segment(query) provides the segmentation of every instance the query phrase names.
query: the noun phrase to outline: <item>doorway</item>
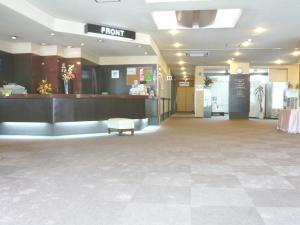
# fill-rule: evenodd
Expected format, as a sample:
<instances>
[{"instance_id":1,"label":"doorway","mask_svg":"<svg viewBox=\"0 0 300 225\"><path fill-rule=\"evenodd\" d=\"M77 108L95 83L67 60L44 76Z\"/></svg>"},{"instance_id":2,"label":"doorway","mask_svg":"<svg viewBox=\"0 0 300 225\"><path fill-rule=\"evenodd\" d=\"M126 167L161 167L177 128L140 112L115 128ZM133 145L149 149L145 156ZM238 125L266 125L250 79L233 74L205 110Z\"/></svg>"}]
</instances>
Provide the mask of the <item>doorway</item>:
<instances>
[{"instance_id":1,"label":"doorway","mask_svg":"<svg viewBox=\"0 0 300 225\"><path fill-rule=\"evenodd\" d=\"M180 113L193 113L194 111L194 87L188 87L178 86L177 89L177 109L176 111Z\"/></svg>"}]
</instances>

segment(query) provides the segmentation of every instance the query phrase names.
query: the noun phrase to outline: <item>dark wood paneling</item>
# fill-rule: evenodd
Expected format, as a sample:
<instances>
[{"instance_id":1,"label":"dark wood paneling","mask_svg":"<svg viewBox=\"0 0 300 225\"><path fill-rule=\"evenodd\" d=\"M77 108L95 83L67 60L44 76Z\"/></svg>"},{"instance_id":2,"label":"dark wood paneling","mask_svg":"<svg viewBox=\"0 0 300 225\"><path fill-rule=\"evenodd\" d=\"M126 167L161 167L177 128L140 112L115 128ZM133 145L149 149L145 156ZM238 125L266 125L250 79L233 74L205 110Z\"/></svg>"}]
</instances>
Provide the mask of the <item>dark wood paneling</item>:
<instances>
[{"instance_id":1,"label":"dark wood paneling","mask_svg":"<svg viewBox=\"0 0 300 225\"><path fill-rule=\"evenodd\" d=\"M43 57L42 56L34 55L33 53L32 58L32 93L37 93L37 89L39 84L42 79L45 79L45 77L43 77L43 74L41 65L43 61Z\"/></svg>"},{"instance_id":2,"label":"dark wood paneling","mask_svg":"<svg viewBox=\"0 0 300 225\"><path fill-rule=\"evenodd\" d=\"M58 62L59 57L57 56L46 56L44 57L43 58L42 70L43 72L43 78L48 80L48 82L52 84L53 89L53 93L59 93L60 80L59 75L60 70L59 69L59 60Z\"/></svg>"},{"instance_id":3,"label":"dark wood paneling","mask_svg":"<svg viewBox=\"0 0 300 225\"><path fill-rule=\"evenodd\" d=\"M27 89L28 93L33 93L32 80L32 54L26 54L28 53L24 54L14 54L13 57L14 61L13 70L13 82L25 87Z\"/></svg>"},{"instance_id":4,"label":"dark wood paneling","mask_svg":"<svg viewBox=\"0 0 300 225\"><path fill-rule=\"evenodd\" d=\"M11 54L6 52L0 51L0 58L1 62L0 69L0 86L2 86L3 82L12 82L13 80L13 54Z\"/></svg>"}]
</instances>

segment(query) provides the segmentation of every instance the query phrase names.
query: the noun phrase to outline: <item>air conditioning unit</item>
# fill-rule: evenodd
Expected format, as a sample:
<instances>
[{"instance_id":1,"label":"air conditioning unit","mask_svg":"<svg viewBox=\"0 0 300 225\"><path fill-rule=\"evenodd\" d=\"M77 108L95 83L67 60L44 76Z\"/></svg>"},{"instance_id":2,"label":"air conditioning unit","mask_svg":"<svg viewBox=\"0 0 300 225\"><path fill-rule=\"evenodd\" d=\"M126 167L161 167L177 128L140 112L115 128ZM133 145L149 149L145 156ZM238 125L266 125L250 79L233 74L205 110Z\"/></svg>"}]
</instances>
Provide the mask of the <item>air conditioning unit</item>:
<instances>
[{"instance_id":1,"label":"air conditioning unit","mask_svg":"<svg viewBox=\"0 0 300 225\"><path fill-rule=\"evenodd\" d=\"M207 51L186 51L185 53L187 57L205 57L209 56L209 52Z\"/></svg>"}]
</instances>

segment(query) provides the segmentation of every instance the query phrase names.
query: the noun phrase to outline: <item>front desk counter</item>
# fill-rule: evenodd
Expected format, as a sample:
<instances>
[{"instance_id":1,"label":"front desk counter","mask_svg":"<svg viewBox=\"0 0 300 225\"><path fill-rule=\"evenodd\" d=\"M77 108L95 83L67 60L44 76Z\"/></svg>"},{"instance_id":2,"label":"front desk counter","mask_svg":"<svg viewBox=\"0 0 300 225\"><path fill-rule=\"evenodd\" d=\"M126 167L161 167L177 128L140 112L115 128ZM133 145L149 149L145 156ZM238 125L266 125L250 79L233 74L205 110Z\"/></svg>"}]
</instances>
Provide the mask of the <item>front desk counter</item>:
<instances>
[{"instance_id":1,"label":"front desk counter","mask_svg":"<svg viewBox=\"0 0 300 225\"><path fill-rule=\"evenodd\" d=\"M116 95L81 95L83 94L69 95L58 94L44 95L29 94L27 95L13 95L6 97L0 96L0 134L5 135L11 135L15 134L22 135L48 135L52 136L59 135L82 134L107 132L106 120L110 118L129 118L135 120L135 127L138 131L149 124L154 125L158 124L157 99L150 99L146 96Z\"/></svg>"}]
</instances>

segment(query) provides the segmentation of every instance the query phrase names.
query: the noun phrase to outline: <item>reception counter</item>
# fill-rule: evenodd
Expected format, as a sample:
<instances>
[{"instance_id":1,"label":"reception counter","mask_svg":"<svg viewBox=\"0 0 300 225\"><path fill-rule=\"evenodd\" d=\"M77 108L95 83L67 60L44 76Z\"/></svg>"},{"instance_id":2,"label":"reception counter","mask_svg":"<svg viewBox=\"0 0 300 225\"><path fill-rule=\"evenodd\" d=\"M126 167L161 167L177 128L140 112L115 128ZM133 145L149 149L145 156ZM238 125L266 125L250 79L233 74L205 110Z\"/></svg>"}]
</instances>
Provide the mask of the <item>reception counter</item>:
<instances>
[{"instance_id":1,"label":"reception counter","mask_svg":"<svg viewBox=\"0 0 300 225\"><path fill-rule=\"evenodd\" d=\"M150 124L155 124L159 121L156 120L157 114L157 101L154 99L150 99L146 96L114 95L69 95L54 94L50 95L14 95L6 97L0 96L0 134L13 134L36 135L55 135L78 134L107 132L106 120L110 118L127 118L134 119L136 128L138 130Z\"/></svg>"}]
</instances>

